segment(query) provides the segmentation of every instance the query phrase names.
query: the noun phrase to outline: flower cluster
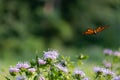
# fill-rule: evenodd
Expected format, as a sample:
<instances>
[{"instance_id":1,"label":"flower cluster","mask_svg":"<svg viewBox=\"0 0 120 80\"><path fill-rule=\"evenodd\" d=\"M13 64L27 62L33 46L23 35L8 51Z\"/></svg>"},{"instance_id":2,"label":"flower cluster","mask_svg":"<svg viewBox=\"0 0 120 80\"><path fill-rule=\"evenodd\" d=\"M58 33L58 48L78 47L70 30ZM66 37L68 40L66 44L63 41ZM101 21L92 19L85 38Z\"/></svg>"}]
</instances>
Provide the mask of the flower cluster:
<instances>
[{"instance_id":1,"label":"flower cluster","mask_svg":"<svg viewBox=\"0 0 120 80\"><path fill-rule=\"evenodd\" d=\"M18 64L16 64L16 67L10 67L9 72L12 76L16 76L16 80L25 80L24 74L23 76L21 75L22 72L25 72L25 73L27 76L30 76L35 73L36 70L35 68L31 68L30 65L28 64L28 62L24 62L24 63L20 62ZM19 74L18 76L17 74ZM17 75L17 76L16 75ZM24 78L24 79L23 79Z\"/></svg>"},{"instance_id":2,"label":"flower cluster","mask_svg":"<svg viewBox=\"0 0 120 80\"><path fill-rule=\"evenodd\" d=\"M115 73L110 70L105 68L95 67L94 70L94 72L100 75L109 75L113 77L114 77Z\"/></svg>"},{"instance_id":3,"label":"flower cluster","mask_svg":"<svg viewBox=\"0 0 120 80\"><path fill-rule=\"evenodd\" d=\"M106 79L104 80L110 80L114 78L115 77L115 73L112 71L108 69L99 67L95 67L94 70L94 71L96 74L96 78L101 78L102 77Z\"/></svg>"},{"instance_id":4,"label":"flower cluster","mask_svg":"<svg viewBox=\"0 0 120 80\"><path fill-rule=\"evenodd\" d=\"M21 69L26 69L30 67L31 66L27 63L29 62L25 62L23 63L19 62L16 66L16 68Z\"/></svg>"},{"instance_id":5,"label":"flower cluster","mask_svg":"<svg viewBox=\"0 0 120 80\"><path fill-rule=\"evenodd\" d=\"M120 60L120 52L118 51L114 51L110 49L106 49L103 51L105 55L106 55L104 60L103 63L103 67L96 67L95 66L94 71L96 73L96 77L97 79L101 79L105 80L103 79L108 80L120 80L120 77L116 75L119 75L120 74L119 70L120 72L120 66L117 66L120 64L118 64Z\"/></svg>"},{"instance_id":6,"label":"flower cluster","mask_svg":"<svg viewBox=\"0 0 120 80\"><path fill-rule=\"evenodd\" d=\"M110 49L105 49L104 52L106 55L112 55L113 51Z\"/></svg>"},{"instance_id":7,"label":"flower cluster","mask_svg":"<svg viewBox=\"0 0 120 80\"><path fill-rule=\"evenodd\" d=\"M118 57L120 57L120 51L114 51L110 49L105 49L104 52L105 55L112 55Z\"/></svg>"},{"instance_id":8,"label":"flower cluster","mask_svg":"<svg viewBox=\"0 0 120 80\"><path fill-rule=\"evenodd\" d=\"M44 51L43 57L41 58L40 59L37 55L36 58L29 62L17 62L19 63L15 65L17 66L11 67L10 67L9 71L10 75L14 77L15 79L16 80L90 80L86 75L83 70L80 69L80 67L76 68L70 66L73 65L69 58L67 57L59 56L58 51L54 50L51 51ZM94 67L95 79L92 78L91 80L120 80L120 68L119 64L120 58L120 52L118 51L114 51L110 49L106 49L103 51L105 55L105 57L103 61L103 65L102 63L101 67ZM87 58L88 57L84 55L80 55L82 56L79 56L78 62L82 62L83 60ZM8 80L12 80L10 79L7 77ZM73 63L76 64L78 63Z\"/></svg>"},{"instance_id":9,"label":"flower cluster","mask_svg":"<svg viewBox=\"0 0 120 80\"><path fill-rule=\"evenodd\" d=\"M55 50L52 51L44 52L44 57L45 59L49 59L56 60L54 59L58 58L58 52Z\"/></svg>"},{"instance_id":10,"label":"flower cluster","mask_svg":"<svg viewBox=\"0 0 120 80\"><path fill-rule=\"evenodd\" d=\"M69 64L71 64L68 58L66 57L62 57L61 55L61 60L59 59L59 55L57 51L55 50L51 50L53 51L46 51L45 53L45 50L42 58L39 58L37 55L35 60L34 58L31 62L19 62L18 65L17 63L15 67L10 67L9 72L12 75L10 76L15 76L13 77L17 79L15 80L72 80L70 79L75 80L89 80L86 76L85 78L85 73L83 71L76 69L74 71L70 71L69 68L70 68Z\"/></svg>"}]
</instances>

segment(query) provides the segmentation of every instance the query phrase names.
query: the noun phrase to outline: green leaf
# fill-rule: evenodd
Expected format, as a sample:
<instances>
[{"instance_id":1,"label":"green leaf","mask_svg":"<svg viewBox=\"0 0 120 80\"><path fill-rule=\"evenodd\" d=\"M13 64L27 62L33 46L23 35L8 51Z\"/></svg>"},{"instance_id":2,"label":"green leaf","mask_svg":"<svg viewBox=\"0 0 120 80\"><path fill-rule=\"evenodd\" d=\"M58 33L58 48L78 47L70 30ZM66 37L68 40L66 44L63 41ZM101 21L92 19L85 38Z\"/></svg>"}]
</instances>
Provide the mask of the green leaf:
<instances>
[{"instance_id":1,"label":"green leaf","mask_svg":"<svg viewBox=\"0 0 120 80\"><path fill-rule=\"evenodd\" d=\"M37 75L32 79L34 80L38 80L38 76Z\"/></svg>"},{"instance_id":2,"label":"green leaf","mask_svg":"<svg viewBox=\"0 0 120 80\"><path fill-rule=\"evenodd\" d=\"M5 76L6 80L10 80L7 76L6 78Z\"/></svg>"}]
</instances>

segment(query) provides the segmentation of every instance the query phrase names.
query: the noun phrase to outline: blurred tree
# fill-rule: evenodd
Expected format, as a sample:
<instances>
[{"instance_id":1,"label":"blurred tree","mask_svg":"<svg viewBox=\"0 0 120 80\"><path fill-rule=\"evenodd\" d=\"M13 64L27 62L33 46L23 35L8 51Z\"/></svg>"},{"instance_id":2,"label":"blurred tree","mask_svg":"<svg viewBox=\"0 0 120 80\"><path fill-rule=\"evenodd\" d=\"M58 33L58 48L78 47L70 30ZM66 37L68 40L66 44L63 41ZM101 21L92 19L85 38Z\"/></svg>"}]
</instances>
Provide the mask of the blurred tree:
<instances>
[{"instance_id":1,"label":"blurred tree","mask_svg":"<svg viewBox=\"0 0 120 80\"><path fill-rule=\"evenodd\" d=\"M119 47L120 43L119 31L120 29L119 24L120 26L120 14L119 16L120 8L120 1L118 0L102 0L98 1L94 0L89 1L87 0L39 0L0 0L0 52L3 53L17 53L17 55L23 51L23 54L29 52L33 53L31 51L31 50L38 49L38 47L42 49L45 48L50 48L53 44L55 40L57 46L61 45L69 47L81 47L91 45L97 45L105 47ZM109 25L110 27L105 31L97 35L89 36L82 35L81 33L90 27L95 28L102 25Z\"/></svg>"}]
</instances>

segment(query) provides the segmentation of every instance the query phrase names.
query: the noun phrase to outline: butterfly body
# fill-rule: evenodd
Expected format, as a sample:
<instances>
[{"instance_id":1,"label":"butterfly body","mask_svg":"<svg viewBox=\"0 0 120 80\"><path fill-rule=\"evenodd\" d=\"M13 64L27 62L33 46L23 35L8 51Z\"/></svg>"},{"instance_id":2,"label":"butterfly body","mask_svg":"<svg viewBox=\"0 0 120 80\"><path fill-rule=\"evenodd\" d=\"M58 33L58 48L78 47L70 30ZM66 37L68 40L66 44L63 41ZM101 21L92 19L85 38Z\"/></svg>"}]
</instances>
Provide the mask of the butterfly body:
<instances>
[{"instance_id":1,"label":"butterfly body","mask_svg":"<svg viewBox=\"0 0 120 80\"><path fill-rule=\"evenodd\" d=\"M104 29L108 27L109 26L101 26L95 29L89 28L88 27L87 32L86 30L83 34L89 35L96 34L99 32L103 31Z\"/></svg>"}]
</instances>

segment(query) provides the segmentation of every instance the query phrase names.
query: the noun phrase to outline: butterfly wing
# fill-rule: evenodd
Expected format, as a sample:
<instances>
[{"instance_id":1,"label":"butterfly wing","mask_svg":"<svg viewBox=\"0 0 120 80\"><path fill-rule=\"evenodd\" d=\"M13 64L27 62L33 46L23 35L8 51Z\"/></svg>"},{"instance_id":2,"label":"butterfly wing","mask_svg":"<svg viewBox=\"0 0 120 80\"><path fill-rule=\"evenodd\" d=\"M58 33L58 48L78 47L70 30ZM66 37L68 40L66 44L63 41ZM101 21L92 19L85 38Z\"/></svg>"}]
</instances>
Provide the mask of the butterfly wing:
<instances>
[{"instance_id":1,"label":"butterfly wing","mask_svg":"<svg viewBox=\"0 0 120 80\"><path fill-rule=\"evenodd\" d=\"M90 28L88 28L86 32L82 33L84 34L91 35L89 34L94 34L94 30Z\"/></svg>"},{"instance_id":2,"label":"butterfly wing","mask_svg":"<svg viewBox=\"0 0 120 80\"><path fill-rule=\"evenodd\" d=\"M100 32L107 28L109 26L101 26L96 29L95 30L96 33Z\"/></svg>"}]
</instances>

